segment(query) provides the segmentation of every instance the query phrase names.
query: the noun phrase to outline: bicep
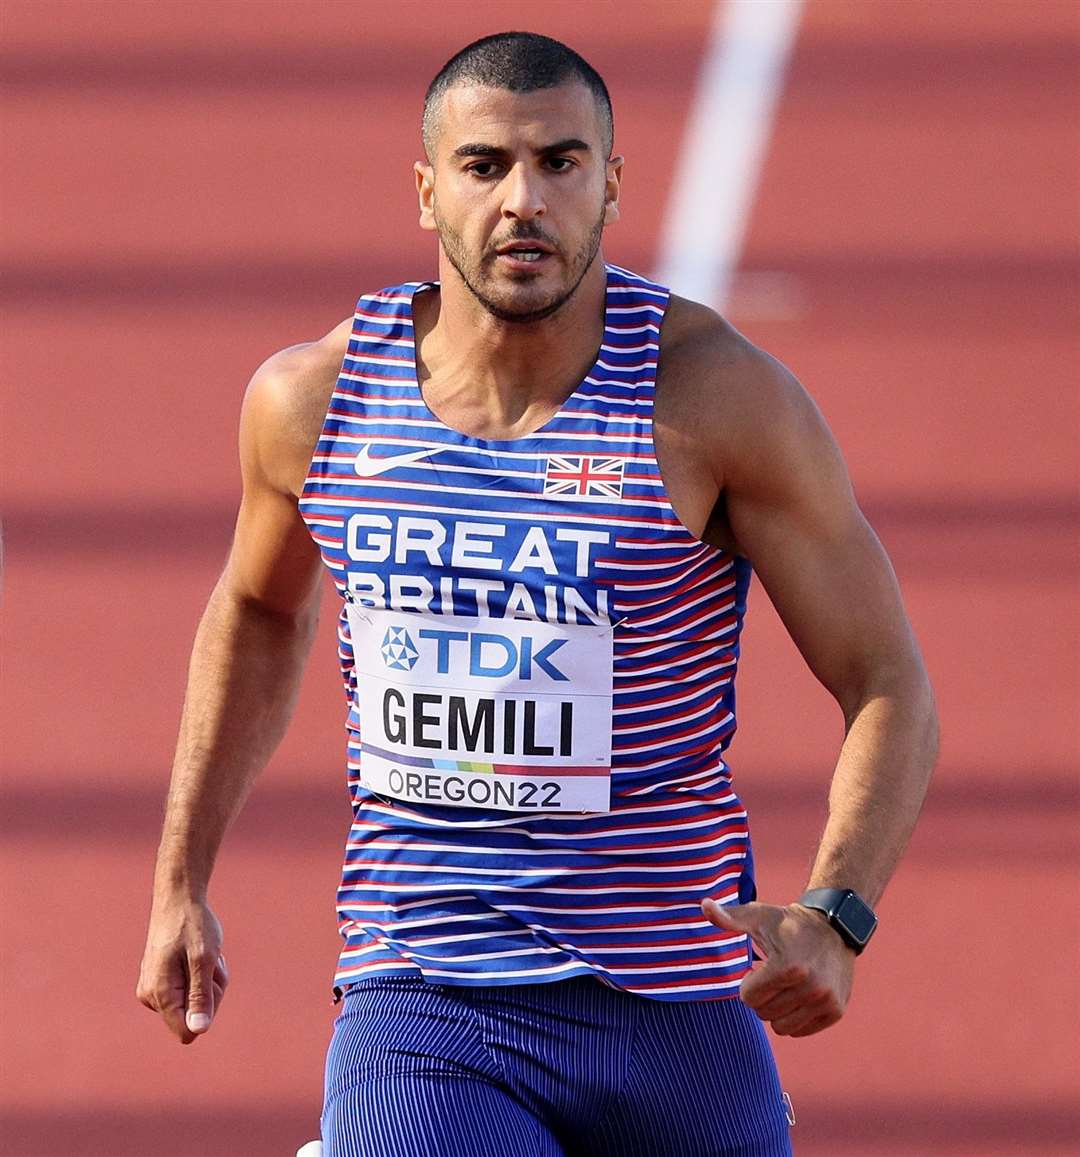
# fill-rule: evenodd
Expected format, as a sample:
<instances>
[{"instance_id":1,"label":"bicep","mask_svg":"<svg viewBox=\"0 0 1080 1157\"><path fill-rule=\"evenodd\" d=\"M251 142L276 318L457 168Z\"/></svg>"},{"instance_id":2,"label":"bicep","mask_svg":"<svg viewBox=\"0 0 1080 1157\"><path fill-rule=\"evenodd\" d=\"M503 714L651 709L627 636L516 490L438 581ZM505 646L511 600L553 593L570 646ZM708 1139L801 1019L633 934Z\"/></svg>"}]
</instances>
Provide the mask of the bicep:
<instances>
[{"instance_id":1,"label":"bicep","mask_svg":"<svg viewBox=\"0 0 1080 1157\"><path fill-rule=\"evenodd\" d=\"M275 613L292 615L313 607L318 598L321 563L319 552L298 512L295 501L280 493L245 490L238 516L231 549L222 580L231 594L240 599L254 602Z\"/></svg>"},{"instance_id":2,"label":"bicep","mask_svg":"<svg viewBox=\"0 0 1080 1157\"><path fill-rule=\"evenodd\" d=\"M750 425L755 434L741 450L725 484L727 511L734 534L811 669L848 712L885 674L919 660L892 566L878 538L858 508L839 449L815 405L785 369L772 362L760 422Z\"/></svg>"},{"instance_id":3,"label":"bicep","mask_svg":"<svg viewBox=\"0 0 1080 1157\"><path fill-rule=\"evenodd\" d=\"M254 602L275 613L290 615L312 609L317 603L321 565L319 552L300 514L296 496L302 484L310 451L303 438L297 440L287 372L271 360L256 373L248 387L241 416L239 445L243 492L229 557L221 581L233 597Z\"/></svg>"}]
</instances>

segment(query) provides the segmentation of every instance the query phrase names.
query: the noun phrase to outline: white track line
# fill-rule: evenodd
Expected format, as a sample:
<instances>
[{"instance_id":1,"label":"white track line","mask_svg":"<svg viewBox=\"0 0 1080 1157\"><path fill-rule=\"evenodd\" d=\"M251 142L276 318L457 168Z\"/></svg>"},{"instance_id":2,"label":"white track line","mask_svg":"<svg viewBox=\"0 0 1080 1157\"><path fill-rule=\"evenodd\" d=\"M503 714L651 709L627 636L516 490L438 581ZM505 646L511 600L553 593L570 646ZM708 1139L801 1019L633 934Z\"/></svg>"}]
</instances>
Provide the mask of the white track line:
<instances>
[{"instance_id":1,"label":"white track line","mask_svg":"<svg viewBox=\"0 0 1080 1157\"><path fill-rule=\"evenodd\" d=\"M795 41L803 0L719 0L664 222L658 280L679 294L721 309L725 306L742 244L789 55Z\"/></svg>"}]
</instances>

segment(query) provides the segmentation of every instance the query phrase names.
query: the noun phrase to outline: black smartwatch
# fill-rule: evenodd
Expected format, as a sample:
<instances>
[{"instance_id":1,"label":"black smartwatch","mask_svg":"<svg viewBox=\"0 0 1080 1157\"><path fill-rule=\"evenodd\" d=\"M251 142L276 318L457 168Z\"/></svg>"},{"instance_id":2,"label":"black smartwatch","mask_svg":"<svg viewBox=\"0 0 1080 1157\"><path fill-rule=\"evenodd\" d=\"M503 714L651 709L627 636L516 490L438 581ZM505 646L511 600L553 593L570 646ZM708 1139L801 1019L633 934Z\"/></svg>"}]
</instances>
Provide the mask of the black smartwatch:
<instances>
[{"instance_id":1,"label":"black smartwatch","mask_svg":"<svg viewBox=\"0 0 1080 1157\"><path fill-rule=\"evenodd\" d=\"M822 911L846 945L858 955L864 950L877 926L877 917L871 908L852 889L830 888L817 888L806 891L797 901L800 905Z\"/></svg>"}]
</instances>

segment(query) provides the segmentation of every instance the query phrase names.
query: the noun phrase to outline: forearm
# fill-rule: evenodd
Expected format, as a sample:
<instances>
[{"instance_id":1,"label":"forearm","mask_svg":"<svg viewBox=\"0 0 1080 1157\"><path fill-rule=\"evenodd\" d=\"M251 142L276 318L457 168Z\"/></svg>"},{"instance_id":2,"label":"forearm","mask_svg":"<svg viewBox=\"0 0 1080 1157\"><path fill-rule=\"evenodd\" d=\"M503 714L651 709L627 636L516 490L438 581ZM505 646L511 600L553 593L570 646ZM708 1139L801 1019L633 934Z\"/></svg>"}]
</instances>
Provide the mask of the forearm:
<instances>
[{"instance_id":1,"label":"forearm","mask_svg":"<svg viewBox=\"0 0 1080 1157\"><path fill-rule=\"evenodd\" d=\"M155 876L155 894L185 893L198 898L204 897L218 849L227 828L241 808L254 781L281 740L292 712L317 620L315 608L296 615L275 614L231 595L219 582L200 623L192 652L187 688Z\"/></svg>"},{"instance_id":2,"label":"forearm","mask_svg":"<svg viewBox=\"0 0 1080 1157\"><path fill-rule=\"evenodd\" d=\"M871 907L878 902L908 843L922 805L937 752L937 720L931 688L920 668L887 682L861 698L852 713L829 793L829 817L807 886L853 888Z\"/></svg>"}]
</instances>

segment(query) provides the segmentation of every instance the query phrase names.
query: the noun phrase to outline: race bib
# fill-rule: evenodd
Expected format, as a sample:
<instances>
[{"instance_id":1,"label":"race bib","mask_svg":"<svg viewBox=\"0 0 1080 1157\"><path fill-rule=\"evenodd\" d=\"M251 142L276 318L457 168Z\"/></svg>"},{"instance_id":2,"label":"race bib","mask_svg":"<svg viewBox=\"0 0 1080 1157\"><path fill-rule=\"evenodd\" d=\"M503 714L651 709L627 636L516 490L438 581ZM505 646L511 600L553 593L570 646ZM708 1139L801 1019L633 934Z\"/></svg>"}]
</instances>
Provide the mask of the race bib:
<instances>
[{"instance_id":1,"label":"race bib","mask_svg":"<svg viewBox=\"0 0 1080 1157\"><path fill-rule=\"evenodd\" d=\"M362 783L374 792L408 801L509 811L602 812L610 809L613 644L611 626L421 614L375 609L348 603L347 612L354 654L362 749Z\"/></svg>"}]
</instances>

